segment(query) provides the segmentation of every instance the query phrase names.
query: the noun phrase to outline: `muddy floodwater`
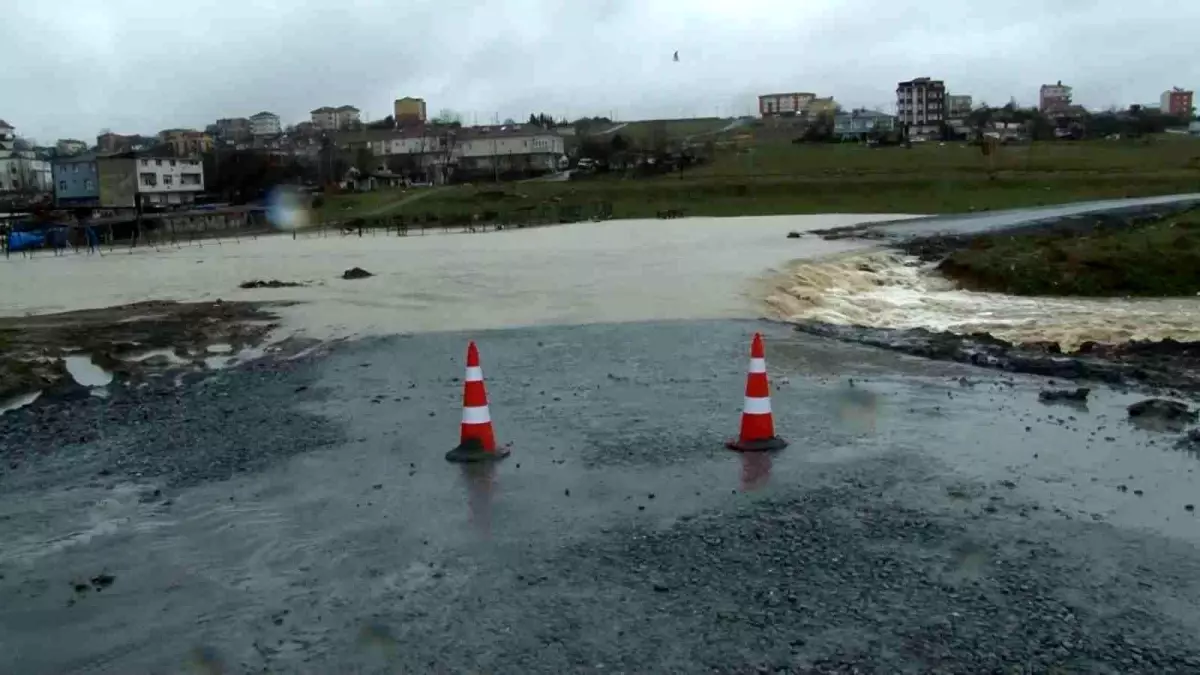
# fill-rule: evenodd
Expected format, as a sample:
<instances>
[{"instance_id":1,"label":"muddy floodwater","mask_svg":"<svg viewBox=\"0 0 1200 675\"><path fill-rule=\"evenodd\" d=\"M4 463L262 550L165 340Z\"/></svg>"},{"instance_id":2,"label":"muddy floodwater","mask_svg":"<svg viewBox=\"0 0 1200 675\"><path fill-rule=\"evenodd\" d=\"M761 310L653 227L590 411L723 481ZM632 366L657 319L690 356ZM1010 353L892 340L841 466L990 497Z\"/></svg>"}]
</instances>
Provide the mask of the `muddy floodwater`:
<instances>
[{"instance_id":1,"label":"muddy floodwater","mask_svg":"<svg viewBox=\"0 0 1200 675\"><path fill-rule=\"evenodd\" d=\"M305 304L282 310L287 328L315 338L424 331L636 320L753 317L762 315L760 278L766 273L783 270L790 261L862 248L863 242L786 238L786 233L893 219L897 216L822 215L756 218L612 221L473 235L384 236L268 237L155 248L105 250L102 256L38 254L33 260L16 257L0 263L0 287L22 289L7 296L0 310L4 314L43 313L123 304L144 300L300 300ZM239 289L240 282L264 279L308 283L303 287L275 289ZM368 279L343 280L342 271L358 266L375 274Z\"/></svg>"}]
</instances>

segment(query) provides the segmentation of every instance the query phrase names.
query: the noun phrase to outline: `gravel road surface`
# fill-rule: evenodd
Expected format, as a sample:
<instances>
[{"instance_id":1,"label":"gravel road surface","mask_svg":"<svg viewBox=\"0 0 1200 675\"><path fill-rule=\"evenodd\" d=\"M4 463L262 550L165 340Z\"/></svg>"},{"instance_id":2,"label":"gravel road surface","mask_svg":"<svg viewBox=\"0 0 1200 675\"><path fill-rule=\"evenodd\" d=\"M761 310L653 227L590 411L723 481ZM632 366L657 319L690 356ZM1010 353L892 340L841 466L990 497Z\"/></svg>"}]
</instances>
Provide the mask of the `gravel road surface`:
<instances>
[{"instance_id":1,"label":"gravel road surface","mask_svg":"<svg viewBox=\"0 0 1200 675\"><path fill-rule=\"evenodd\" d=\"M746 321L687 321L398 336L340 343L291 362L261 361L176 388L171 378L103 400L42 402L0 417L0 673L789 672L886 673L1200 673L1200 541L1194 456L1174 448L1175 437L1131 427L1124 416L1135 395L1095 389L1086 406L1045 405L1036 399L1050 381L922 360L798 333L784 326ZM512 456L496 466L463 468L441 458L457 442L463 354L468 338L479 341L498 439L512 444ZM792 444L778 455L738 455L721 447L738 426L749 338L757 329L765 332L777 428Z\"/></svg>"}]
</instances>

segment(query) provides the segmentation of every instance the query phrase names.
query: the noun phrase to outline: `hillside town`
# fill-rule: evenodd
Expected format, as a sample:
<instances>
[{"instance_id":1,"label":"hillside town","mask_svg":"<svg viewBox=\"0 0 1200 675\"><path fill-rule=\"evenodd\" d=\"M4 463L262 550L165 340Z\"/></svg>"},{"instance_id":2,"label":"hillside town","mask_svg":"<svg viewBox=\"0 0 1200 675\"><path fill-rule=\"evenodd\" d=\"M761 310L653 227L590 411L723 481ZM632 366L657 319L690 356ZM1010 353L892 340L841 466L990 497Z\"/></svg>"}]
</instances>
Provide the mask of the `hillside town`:
<instances>
[{"instance_id":1,"label":"hillside town","mask_svg":"<svg viewBox=\"0 0 1200 675\"><path fill-rule=\"evenodd\" d=\"M394 100L389 116L367 123L360 109L352 105L322 105L311 110L308 119L289 124L266 109L243 117L219 118L203 129L171 128L149 135L102 130L92 142L65 137L46 147L24 141L14 125L0 119L0 197L17 207L38 203L67 208L172 210L189 208L202 201L245 203L260 199L272 180L292 181L323 189L370 191L381 187L522 179L575 169L581 174L609 162L623 166L660 160L660 166L684 166L669 153L728 139L721 132L776 134L789 140L899 144L935 140L1014 142L1118 137L1144 125L1149 132L1170 131L1200 136L1192 91L1172 86L1154 104L1131 104L1127 110L1090 111L1074 102L1072 87L1060 81L1039 87L1036 107L1022 108L1013 101L997 108L948 88L944 81L922 76L897 83L894 110L845 109L832 97L805 91L759 95L756 117L733 118L703 133L674 137L666 133L636 142L622 136L623 123L600 116L572 121L538 113L520 122L510 119L492 124L468 125L450 109L430 117L425 99L405 96Z\"/></svg>"}]
</instances>

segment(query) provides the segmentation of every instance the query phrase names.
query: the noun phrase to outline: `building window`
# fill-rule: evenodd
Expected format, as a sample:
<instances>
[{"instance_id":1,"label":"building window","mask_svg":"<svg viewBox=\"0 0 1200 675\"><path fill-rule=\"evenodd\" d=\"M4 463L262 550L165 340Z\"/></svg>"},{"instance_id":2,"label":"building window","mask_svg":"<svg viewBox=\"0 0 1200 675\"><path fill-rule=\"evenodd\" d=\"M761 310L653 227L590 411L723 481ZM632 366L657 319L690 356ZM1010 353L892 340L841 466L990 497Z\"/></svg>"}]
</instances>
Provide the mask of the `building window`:
<instances>
[{"instance_id":1,"label":"building window","mask_svg":"<svg viewBox=\"0 0 1200 675\"><path fill-rule=\"evenodd\" d=\"M166 174L162 176L164 186L173 186L173 175Z\"/></svg>"},{"instance_id":2,"label":"building window","mask_svg":"<svg viewBox=\"0 0 1200 675\"><path fill-rule=\"evenodd\" d=\"M157 175L152 172L144 172L139 175L141 186L153 187L157 186Z\"/></svg>"},{"instance_id":3,"label":"building window","mask_svg":"<svg viewBox=\"0 0 1200 675\"><path fill-rule=\"evenodd\" d=\"M184 173L180 175L181 181L181 185L189 186L199 186L201 183L201 178L200 174L192 173Z\"/></svg>"},{"instance_id":4,"label":"building window","mask_svg":"<svg viewBox=\"0 0 1200 675\"><path fill-rule=\"evenodd\" d=\"M84 182L84 190L90 191L94 189L94 182L90 179L86 179Z\"/></svg>"},{"instance_id":5,"label":"building window","mask_svg":"<svg viewBox=\"0 0 1200 675\"><path fill-rule=\"evenodd\" d=\"M156 162L156 166L162 166L162 160L160 159L156 159L155 162Z\"/></svg>"},{"instance_id":6,"label":"building window","mask_svg":"<svg viewBox=\"0 0 1200 675\"><path fill-rule=\"evenodd\" d=\"M170 166L175 167L176 165L176 160L170 160Z\"/></svg>"},{"instance_id":7,"label":"building window","mask_svg":"<svg viewBox=\"0 0 1200 675\"><path fill-rule=\"evenodd\" d=\"M67 181L63 180L59 180L59 189L63 191L67 190Z\"/></svg>"},{"instance_id":8,"label":"building window","mask_svg":"<svg viewBox=\"0 0 1200 675\"><path fill-rule=\"evenodd\" d=\"M145 166L149 166L149 160L147 159L142 159L141 161L141 165L145 167Z\"/></svg>"}]
</instances>

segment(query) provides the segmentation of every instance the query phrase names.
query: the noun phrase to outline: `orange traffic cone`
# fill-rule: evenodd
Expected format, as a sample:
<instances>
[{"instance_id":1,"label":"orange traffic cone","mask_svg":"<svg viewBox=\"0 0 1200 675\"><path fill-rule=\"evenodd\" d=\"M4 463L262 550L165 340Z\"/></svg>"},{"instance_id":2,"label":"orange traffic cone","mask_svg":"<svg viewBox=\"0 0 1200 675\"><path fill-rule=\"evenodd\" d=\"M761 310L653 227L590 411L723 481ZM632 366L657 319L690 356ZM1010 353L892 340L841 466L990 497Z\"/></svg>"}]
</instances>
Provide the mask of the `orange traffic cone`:
<instances>
[{"instance_id":1,"label":"orange traffic cone","mask_svg":"<svg viewBox=\"0 0 1200 675\"><path fill-rule=\"evenodd\" d=\"M756 332L752 341L751 354L739 437L726 443L729 449L743 452L779 450L787 446L787 441L775 435L766 370L764 349L761 334Z\"/></svg>"},{"instance_id":2,"label":"orange traffic cone","mask_svg":"<svg viewBox=\"0 0 1200 675\"><path fill-rule=\"evenodd\" d=\"M487 396L478 351L475 343L471 341L468 347L466 372L464 380L464 390L460 445L446 454L446 460L457 462L475 462L501 459L510 453L506 448L497 448L489 410Z\"/></svg>"}]
</instances>

